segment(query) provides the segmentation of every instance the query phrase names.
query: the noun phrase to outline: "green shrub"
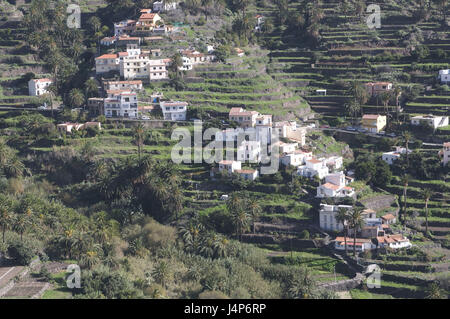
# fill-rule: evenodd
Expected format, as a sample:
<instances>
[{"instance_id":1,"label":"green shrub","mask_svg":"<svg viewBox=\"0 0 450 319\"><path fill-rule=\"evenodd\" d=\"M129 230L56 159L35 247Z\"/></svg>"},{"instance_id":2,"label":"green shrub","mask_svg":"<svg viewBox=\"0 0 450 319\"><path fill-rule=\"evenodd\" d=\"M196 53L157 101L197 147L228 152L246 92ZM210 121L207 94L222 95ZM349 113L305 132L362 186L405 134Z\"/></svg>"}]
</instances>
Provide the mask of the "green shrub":
<instances>
[{"instance_id":1,"label":"green shrub","mask_svg":"<svg viewBox=\"0 0 450 319\"><path fill-rule=\"evenodd\" d=\"M303 230L300 235L300 238L303 239L308 239L310 238L310 234L308 230Z\"/></svg>"},{"instance_id":2,"label":"green shrub","mask_svg":"<svg viewBox=\"0 0 450 319\"><path fill-rule=\"evenodd\" d=\"M31 247L20 241L14 241L9 245L8 250L8 254L10 258L11 258L19 264L25 266L29 265L31 262L34 256L36 255L34 251Z\"/></svg>"}]
</instances>

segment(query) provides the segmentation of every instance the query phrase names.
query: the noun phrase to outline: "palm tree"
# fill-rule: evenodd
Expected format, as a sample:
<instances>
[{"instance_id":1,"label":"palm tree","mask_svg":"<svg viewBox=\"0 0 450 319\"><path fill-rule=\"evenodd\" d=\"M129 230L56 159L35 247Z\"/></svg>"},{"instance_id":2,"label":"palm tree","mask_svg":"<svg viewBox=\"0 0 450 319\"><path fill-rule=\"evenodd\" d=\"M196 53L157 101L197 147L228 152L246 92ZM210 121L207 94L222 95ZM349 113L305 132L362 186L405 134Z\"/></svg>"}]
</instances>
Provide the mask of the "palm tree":
<instances>
[{"instance_id":1,"label":"palm tree","mask_svg":"<svg viewBox=\"0 0 450 319\"><path fill-rule=\"evenodd\" d=\"M395 86L392 92L392 93L395 98L396 104L396 119L398 123L399 117L399 109L400 111L399 99L402 93L402 92L399 86Z\"/></svg>"},{"instance_id":2,"label":"palm tree","mask_svg":"<svg viewBox=\"0 0 450 319\"><path fill-rule=\"evenodd\" d=\"M430 199L433 195L433 193L430 189L426 188L423 192L423 197L425 201L425 212L426 228L426 232L424 233L428 234L428 203Z\"/></svg>"},{"instance_id":3,"label":"palm tree","mask_svg":"<svg viewBox=\"0 0 450 319\"><path fill-rule=\"evenodd\" d=\"M361 207L357 207L355 206L351 212L350 215L350 224L353 230L353 235L354 239L353 244L353 253L356 258L356 242L357 230L362 228L364 225L364 220L361 213L363 209Z\"/></svg>"},{"instance_id":4,"label":"palm tree","mask_svg":"<svg viewBox=\"0 0 450 319\"><path fill-rule=\"evenodd\" d=\"M87 80L84 85L86 97L88 98L98 94L98 89L97 82L92 78L91 78Z\"/></svg>"},{"instance_id":5,"label":"palm tree","mask_svg":"<svg viewBox=\"0 0 450 319\"><path fill-rule=\"evenodd\" d=\"M232 222L235 227L236 231L236 235L238 236L240 242L242 238L242 234L248 229L250 220L250 216L245 210L241 209L240 210L232 212L231 211L232 217Z\"/></svg>"},{"instance_id":6,"label":"palm tree","mask_svg":"<svg viewBox=\"0 0 450 319\"><path fill-rule=\"evenodd\" d=\"M26 215L24 214L18 214L14 219L13 229L20 234L20 238L22 242L23 240L23 234L27 229L29 222Z\"/></svg>"},{"instance_id":7,"label":"palm tree","mask_svg":"<svg viewBox=\"0 0 450 319\"><path fill-rule=\"evenodd\" d=\"M261 208L256 199L257 198L253 198L249 201L248 205L248 209L252 218L252 224L253 232L255 235L255 223L256 219L259 215L261 212Z\"/></svg>"},{"instance_id":8,"label":"palm tree","mask_svg":"<svg viewBox=\"0 0 450 319\"><path fill-rule=\"evenodd\" d=\"M407 205L407 191L409 179L409 176L406 174L401 177L401 182L404 187L403 192L403 200L404 198L403 207L403 219L406 223L406 219L407 213L406 214Z\"/></svg>"},{"instance_id":9,"label":"palm tree","mask_svg":"<svg viewBox=\"0 0 450 319\"><path fill-rule=\"evenodd\" d=\"M162 260L154 267L151 273L152 277L156 280L155 281L163 286L163 288L166 288L166 283L169 278L171 274L171 272L168 263L163 260Z\"/></svg>"},{"instance_id":10,"label":"palm tree","mask_svg":"<svg viewBox=\"0 0 450 319\"><path fill-rule=\"evenodd\" d=\"M383 92L381 95L381 100L382 104L383 104L387 119L389 122L389 102L391 98L391 96L390 92ZM387 127L389 127L389 123L388 122Z\"/></svg>"},{"instance_id":11,"label":"palm tree","mask_svg":"<svg viewBox=\"0 0 450 319\"><path fill-rule=\"evenodd\" d=\"M342 224L343 226L344 232L344 236L345 252L347 255L347 245L348 227L349 217L350 217L348 212L347 209L340 207L338 210L338 212L335 217L337 222Z\"/></svg>"},{"instance_id":12,"label":"palm tree","mask_svg":"<svg viewBox=\"0 0 450 319\"><path fill-rule=\"evenodd\" d=\"M82 105L83 105L85 99L81 90L76 88L75 88L70 91L69 96L71 106L76 108L81 106Z\"/></svg>"},{"instance_id":13,"label":"palm tree","mask_svg":"<svg viewBox=\"0 0 450 319\"><path fill-rule=\"evenodd\" d=\"M405 143L406 153L407 166L409 169L409 147L408 147L410 140L411 142L412 137L411 133L410 133L406 131L402 134Z\"/></svg>"},{"instance_id":14,"label":"palm tree","mask_svg":"<svg viewBox=\"0 0 450 319\"><path fill-rule=\"evenodd\" d=\"M138 156L139 164L141 161L141 149L143 145L144 135L145 129L142 123L138 123L134 128L133 132L134 134L134 141L138 148Z\"/></svg>"},{"instance_id":15,"label":"palm tree","mask_svg":"<svg viewBox=\"0 0 450 319\"><path fill-rule=\"evenodd\" d=\"M8 207L2 207L0 213L0 226L2 230L2 238L3 244L5 241L5 234L7 229L9 229L12 217L7 208Z\"/></svg>"}]
</instances>

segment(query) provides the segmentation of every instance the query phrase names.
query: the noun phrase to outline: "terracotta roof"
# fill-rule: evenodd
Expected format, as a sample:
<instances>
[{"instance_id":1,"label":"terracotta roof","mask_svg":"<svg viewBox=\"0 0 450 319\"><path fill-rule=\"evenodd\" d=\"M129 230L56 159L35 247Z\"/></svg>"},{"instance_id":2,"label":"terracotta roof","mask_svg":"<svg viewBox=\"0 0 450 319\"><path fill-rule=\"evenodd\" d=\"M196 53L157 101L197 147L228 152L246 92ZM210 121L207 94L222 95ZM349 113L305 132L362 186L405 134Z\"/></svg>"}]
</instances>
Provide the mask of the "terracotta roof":
<instances>
[{"instance_id":1,"label":"terracotta roof","mask_svg":"<svg viewBox=\"0 0 450 319\"><path fill-rule=\"evenodd\" d=\"M334 190L339 190L340 187L337 185L330 183L326 183L321 186L323 187Z\"/></svg>"},{"instance_id":2,"label":"terracotta roof","mask_svg":"<svg viewBox=\"0 0 450 319\"><path fill-rule=\"evenodd\" d=\"M312 163L315 164L317 164L323 162L315 158L310 158L312 159L307 159L307 161Z\"/></svg>"},{"instance_id":3,"label":"terracotta roof","mask_svg":"<svg viewBox=\"0 0 450 319\"><path fill-rule=\"evenodd\" d=\"M450 142L446 142L442 145L445 147L450 147Z\"/></svg>"},{"instance_id":4,"label":"terracotta roof","mask_svg":"<svg viewBox=\"0 0 450 319\"><path fill-rule=\"evenodd\" d=\"M139 18L139 20L146 19L151 19L153 20L156 14L157 13L143 13Z\"/></svg>"},{"instance_id":5,"label":"terracotta roof","mask_svg":"<svg viewBox=\"0 0 450 319\"><path fill-rule=\"evenodd\" d=\"M219 164L224 165L230 165L234 162L236 161L224 160L223 160L219 162Z\"/></svg>"},{"instance_id":6,"label":"terracotta roof","mask_svg":"<svg viewBox=\"0 0 450 319\"><path fill-rule=\"evenodd\" d=\"M104 54L104 55L97 57L96 60L105 59L114 59L118 57L118 55L116 54Z\"/></svg>"},{"instance_id":7,"label":"terracotta roof","mask_svg":"<svg viewBox=\"0 0 450 319\"><path fill-rule=\"evenodd\" d=\"M44 78L40 79L33 79L34 82L52 82L52 80L47 78Z\"/></svg>"},{"instance_id":8,"label":"terracotta roof","mask_svg":"<svg viewBox=\"0 0 450 319\"><path fill-rule=\"evenodd\" d=\"M356 238L356 242L359 243L368 243L372 241L370 239L362 238ZM344 237L336 237L335 241L342 242L346 241L345 240ZM351 241L353 244L354 238L351 238L347 237L347 244Z\"/></svg>"},{"instance_id":9,"label":"terracotta roof","mask_svg":"<svg viewBox=\"0 0 450 319\"><path fill-rule=\"evenodd\" d=\"M105 83L110 84L142 84L142 81L140 80L129 80L127 81L105 81Z\"/></svg>"},{"instance_id":10,"label":"terracotta roof","mask_svg":"<svg viewBox=\"0 0 450 319\"><path fill-rule=\"evenodd\" d=\"M386 220L390 220L395 219L395 216L392 214L387 214L381 217L381 218Z\"/></svg>"}]
</instances>

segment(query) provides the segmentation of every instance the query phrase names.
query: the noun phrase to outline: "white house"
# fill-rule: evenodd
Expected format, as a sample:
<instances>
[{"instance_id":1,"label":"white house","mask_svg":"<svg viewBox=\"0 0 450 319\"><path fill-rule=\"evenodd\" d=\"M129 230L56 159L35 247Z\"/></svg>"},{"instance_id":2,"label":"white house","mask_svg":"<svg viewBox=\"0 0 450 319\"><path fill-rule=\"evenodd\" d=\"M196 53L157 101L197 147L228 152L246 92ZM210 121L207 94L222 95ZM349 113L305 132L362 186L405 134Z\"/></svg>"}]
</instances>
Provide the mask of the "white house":
<instances>
[{"instance_id":1,"label":"white house","mask_svg":"<svg viewBox=\"0 0 450 319\"><path fill-rule=\"evenodd\" d=\"M249 180L254 181L258 176L258 171L254 169L239 169L234 171L238 174L245 180Z\"/></svg>"},{"instance_id":2,"label":"white house","mask_svg":"<svg viewBox=\"0 0 450 319\"><path fill-rule=\"evenodd\" d=\"M259 112L255 111L246 111L242 108L238 107L232 107L229 113L229 119L230 121L234 121L239 123L241 127L247 128L248 127L254 127L256 124L256 118L260 115Z\"/></svg>"},{"instance_id":3,"label":"white house","mask_svg":"<svg viewBox=\"0 0 450 319\"><path fill-rule=\"evenodd\" d=\"M306 128L304 127L299 127L295 121L282 121L280 122L274 122L273 126L275 131L277 132L279 137L288 138L292 140L294 140L299 143L300 146L304 146L306 143Z\"/></svg>"},{"instance_id":4,"label":"white house","mask_svg":"<svg viewBox=\"0 0 450 319\"><path fill-rule=\"evenodd\" d=\"M149 68L150 76L149 74L150 81L165 80L169 78L168 73L164 59L160 59L158 60L149 60L148 66Z\"/></svg>"},{"instance_id":5,"label":"white house","mask_svg":"<svg viewBox=\"0 0 450 319\"><path fill-rule=\"evenodd\" d=\"M400 158L402 154L406 154L406 148L405 148L397 146L396 147L395 151L387 152L383 153L382 156L382 160L391 165L393 164L393 162ZM410 153L413 151L409 150L408 149L408 153Z\"/></svg>"},{"instance_id":6,"label":"white house","mask_svg":"<svg viewBox=\"0 0 450 319\"><path fill-rule=\"evenodd\" d=\"M439 71L439 78L442 84L450 84L450 69L444 69Z\"/></svg>"},{"instance_id":7,"label":"white house","mask_svg":"<svg viewBox=\"0 0 450 319\"><path fill-rule=\"evenodd\" d=\"M261 143L258 141L243 141L241 145L238 147L237 152L237 159L241 161L246 161L255 163L259 163L261 160Z\"/></svg>"},{"instance_id":8,"label":"white house","mask_svg":"<svg viewBox=\"0 0 450 319\"><path fill-rule=\"evenodd\" d=\"M289 166L289 165L297 167L304 164L305 163L305 159L309 159L312 158L312 152L305 152L301 150L295 150L294 152L282 154L280 157L280 161L281 161L283 165Z\"/></svg>"},{"instance_id":9,"label":"white house","mask_svg":"<svg viewBox=\"0 0 450 319\"><path fill-rule=\"evenodd\" d=\"M345 205L333 205L321 204L319 212L319 220L320 228L326 231L335 231L339 232L343 230L343 225L336 220L336 216L340 209L351 210L353 206Z\"/></svg>"},{"instance_id":10,"label":"white house","mask_svg":"<svg viewBox=\"0 0 450 319\"><path fill-rule=\"evenodd\" d=\"M355 194L354 189L348 186L346 186L336 185L329 182L326 183L317 187L317 193L316 197L321 198L332 198L353 197Z\"/></svg>"},{"instance_id":11,"label":"white house","mask_svg":"<svg viewBox=\"0 0 450 319\"><path fill-rule=\"evenodd\" d=\"M107 91L119 90L138 91L143 89L143 85L141 80L129 80L127 81L104 81L104 89Z\"/></svg>"},{"instance_id":12,"label":"white house","mask_svg":"<svg viewBox=\"0 0 450 319\"><path fill-rule=\"evenodd\" d=\"M31 96L38 96L49 93L48 88L53 82L52 80L47 78L42 78L44 79L32 79L28 82L29 94Z\"/></svg>"},{"instance_id":13,"label":"white house","mask_svg":"<svg viewBox=\"0 0 450 319\"><path fill-rule=\"evenodd\" d=\"M104 46L110 46L115 44L117 40L118 39L114 36L115 37L105 37L100 40L100 44Z\"/></svg>"},{"instance_id":14,"label":"white house","mask_svg":"<svg viewBox=\"0 0 450 319\"><path fill-rule=\"evenodd\" d=\"M339 173L334 173L330 174L325 177L325 182L327 183L331 183L335 185L342 186L347 186L348 182L344 173L342 172L337 172Z\"/></svg>"},{"instance_id":15,"label":"white house","mask_svg":"<svg viewBox=\"0 0 450 319\"><path fill-rule=\"evenodd\" d=\"M134 20L126 20L115 23L114 24L114 36L116 36L116 37L121 35L128 34L132 33L135 29L136 25L136 21Z\"/></svg>"},{"instance_id":16,"label":"white house","mask_svg":"<svg viewBox=\"0 0 450 319\"><path fill-rule=\"evenodd\" d=\"M120 91L116 94L113 94L109 97L104 100L104 111L106 117L121 117L136 118L138 115L138 103L137 96L135 92L127 91Z\"/></svg>"},{"instance_id":17,"label":"white house","mask_svg":"<svg viewBox=\"0 0 450 319\"><path fill-rule=\"evenodd\" d=\"M226 142L233 142L237 141L239 133L240 134L244 134L244 130L242 128L232 129L234 128L230 128L220 131L218 131L215 136L215 140L217 141Z\"/></svg>"},{"instance_id":18,"label":"white house","mask_svg":"<svg viewBox=\"0 0 450 319\"><path fill-rule=\"evenodd\" d=\"M280 154L287 153L292 153L297 149L298 145L298 143L290 143L278 142L279 150L280 150Z\"/></svg>"},{"instance_id":19,"label":"white house","mask_svg":"<svg viewBox=\"0 0 450 319\"><path fill-rule=\"evenodd\" d=\"M424 123L436 129L440 127L448 126L449 124L449 118L446 116L434 116L430 114L431 115L416 116L412 117L411 120L411 125L420 125L420 124Z\"/></svg>"},{"instance_id":20,"label":"white house","mask_svg":"<svg viewBox=\"0 0 450 319\"><path fill-rule=\"evenodd\" d=\"M394 235L386 235L381 237L377 237L378 247L379 248L384 248L388 247L392 249L408 248L412 246L412 245L407 237L406 237L401 234L396 234Z\"/></svg>"},{"instance_id":21,"label":"white house","mask_svg":"<svg viewBox=\"0 0 450 319\"><path fill-rule=\"evenodd\" d=\"M264 23L264 16L263 16L259 14L257 15L255 15L256 22L255 27L255 31L257 32L261 32L262 30L262 26Z\"/></svg>"},{"instance_id":22,"label":"white house","mask_svg":"<svg viewBox=\"0 0 450 319\"><path fill-rule=\"evenodd\" d=\"M179 121L184 121L186 120L187 108L188 104L187 102L177 101L164 101L159 103L162 110L164 118L164 120Z\"/></svg>"},{"instance_id":23,"label":"white house","mask_svg":"<svg viewBox=\"0 0 450 319\"><path fill-rule=\"evenodd\" d=\"M338 169L342 168L343 164L343 158L340 156L333 156L325 159L325 164L328 166L330 171L338 170Z\"/></svg>"},{"instance_id":24,"label":"white house","mask_svg":"<svg viewBox=\"0 0 450 319\"><path fill-rule=\"evenodd\" d=\"M315 158L309 158L305 159L305 165L299 166L297 170L297 174L304 177L312 178L317 175L319 179L323 179L325 176L329 174L329 168L328 168L323 160L319 160Z\"/></svg>"},{"instance_id":25,"label":"white house","mask_svg":"<svg viewBox=\"0 0 450 319\"><path fill-rule=\"evenodd\" d=\"M238 170L241 170L241 163L242 162L238 161L223 160L219 162L219 172L228 172L229 174L233 173Z\"/></svg>"},{"instance_id":26,"label":"white house","mask_svg":"<svg viewBox=\"0 0 450 319\"><path fill-rule=\"evenodd\" d=\"M177 8L177 4L179 4L175 1L157 1L153 3L153 11L156 12L161 12L161 13L169 11L174 10Z\"/></svg>"},{"instance_id":27,"label":"white house","mask_svg":"<svg viewBox=\"0 0 450 319\"><path fill-rule=\"evenodd\" d=\"M356 238L356 242L355 249L358 252L362 252L374 249L376 248L376 245L372 243L373 242L369 239L363 238ZM337 237L335 240L335 249L338 250L345 250L345 243L346 241L348 251L352 251L353 250L354 240L354 238L348 237L347 238L341 237Z\"/></svg>"}]
</instances>

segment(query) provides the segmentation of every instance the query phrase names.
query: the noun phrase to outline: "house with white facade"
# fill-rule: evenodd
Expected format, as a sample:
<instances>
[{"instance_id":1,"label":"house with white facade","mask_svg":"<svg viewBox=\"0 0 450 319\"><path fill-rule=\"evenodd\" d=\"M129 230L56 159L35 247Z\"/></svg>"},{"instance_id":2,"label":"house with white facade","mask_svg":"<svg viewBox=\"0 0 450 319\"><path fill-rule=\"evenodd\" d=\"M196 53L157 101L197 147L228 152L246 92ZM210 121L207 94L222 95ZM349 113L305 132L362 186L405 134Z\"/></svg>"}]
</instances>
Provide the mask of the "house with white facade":
<instances>
[{"instance_id":1,"label":"house with white facade","mask_svg":"<svg viewBox=\"0 0 450 319\"><path fill-rule=\"evenodd\" d=\"M100 40L100 44L103 46L110 46L115 44L117 40L117 37L113 36L115 37L105 37Z\"/></svg>"},{"instance_id":2,"label":"house with white facade","mask_svg":"<svg viewBox=\"0 0 450 319\"><path fill-rule=\"evenodd\" d=\"M450 69L444 69L439 71L439 79L442 84L450 84Z\"/></svg>"},{"instance_id":3,"label":"house with white facade","mask_svg":"<svg viewBox=\"0 0 450 319\"><path fill-rule=\"evenodd\" d=\"M391 235L386 235L375 238L378 244L378 248L388 248L393 249L410 248L412 245L407 237L406 237L401 234L395 234Z\"/></svg>"},{"instance_id":4,"label":"house with white facade","mask_svg":"<svg viewBox=\"0 0 450 319\"><path fill-rule=\"evenodd\" d=\"M47 78L42 78L44 79L31 79L28 83L29 95L32 96L42 96L40 95L51 93L48 91L48 87L54 82L52 80Z\"/></svg>"},{"instance_id":5,"label":"house with white facade","mask_svg":"<svg viewBox=\"0 0 450 319\"><path fill-rule=\"evenodd\" d=\"M104 84L104 90L107 91L119 90L130 91L139 91L143 89L143 84L141 80L130 80L126 81L104 81L103 86Z\"/></svg>"},{"instance_id":6,"label":"house with white facade","mask_svg":"<svg viewBox=\"0 0 450 319\"><path fill-rule=\"evenodd\" d=\"M198 51L194 50L180 50L180 53L182 57L183 65L179 67L179 70L188 71L188 70L192 70L195 65L207 63L211 62L215 60L215 56L210 54L206 55Z\"/></svg>"},{"instance_id":7,"label":"house with white facade","mask_svg":"<svg viewBox=\"0 0 450 319\"><path fill-rule=\"evenodd\" d=\"M322 179L329 174L329 169L326 164L324 160L319 160L313 157L305 159L305 165L299 166L297 170L297 175L309 178L313 178L314 176L318 176L319 179Z\"/></svg>"},{"instance_id":8,"label":"house with white facade","mask_svg":"<svg viewBox=\"0 0 450 319\"><path fill-rule=\"evenodd\" d=\"M177 121L184 121L186 120L187 108L188 104L187 102L177 101L162 101L161 103L160 101L160 106L163 113L164 119L164 120Z\"/></svg>"},{"instance_id":9,"label":"house with white facade","mask_svg":"<svg viewBox=\"0 0 450 319\"><path fill-rule=\"evenodd\" d=\"M343 158L340 156L332 156L330 157L329 157L324 160L330 171L333 171L341 169L343 165Z\"/></svg>"},{"instance_id":10,"label":"house with white facade","mask_svg":"<svg viewBox=\"0 0 450 319\"><path fill-rule=\"evenodd\" d=\"M165 61L162 59L158 59L160 60L149 60L148 66L149 68L149 77L150 81L152 81L165 80L169 78L169 73L167 69Z\"/></svg>"},{"instance_id":11,"label":"house with white facade","mask_svg":"<svg viewBox=\"0 0 450 319\"><path fill-rule=\"evenodd\" d=\"M95 59L96 67L96 73L97 75L107 73L112 71L116 71L118 72L120 71L120 67L119 62L120 64L119 54L105 54L100 56Z\"/></svg>"},{"instance_id":12,"label":"house with white facade","mask_svg":"<svg viewBox=\"0 0 450 319\"><path fill-rule=\"evenodd\" d=\"M392 165L397 159L401 158L402 154L406 154L406 148L400 147L401 146L396 146L394 151L382 153L382 160L386 162L387 164ZM410 153L413 151L409 150L408 149L408 153Z\"/></svg>"},{"instance_id":13,"label":"house with white facade","mask_svg":"<svg viewBox=\"0 0 450 319\"><path fill-rule=\"evenodd\" d=\"M247 161L247 162L258 163L261 161L261 143L258 141L243 141L241 145L237 147L237 159L244 162Z\"/></svg>"},{"instance_id":14,"label":"house with white facade","mask_svg":"<svg viewBox=\"0 0 450 319\"><path fill-rule=\"evenodd\" d=\"M280 160L283 165L288 166L293 166L297 167L305 164L305 160L307 159L311 159L312 157L312 152L306 152L302 150L296 150L290 153L285 153L280 156Z\"/></svg>"},{"instance_id":15,"label":"house with white facade","mask_svg":"<svg viewBox=\"0 0 450 319\"><path fill-rule=\"evenodd\" d=\"M219 162L219 166L218 168L219 172L226 172L230 174L231 174L237 171L237 170L241 170L241 161L233 161L227 160L223 160Z\"/></svg>"},{"instance_id":16,"label":"house with white facade","mask_svg":"<svg viewBox=\"0 0 450 319\"><path fill-rule=\"evenodd\" d=\"M232 107L229 113L229 120L237 122L242 128L254 127L256 123L256 118L260 115L259 112L255 111L245 111L243 108L239 107Z\"/></svg>"},{"instance_id":17,"label":"house with white facade","mask_svg":"<svg viewBox=\"0 0 450 319\"><path fill-rule=\"evenodd\" d=\"M320 228L326 231L334 231L339 232L343 230L344 228L342 224L336 220L336 216L340 209L344 209L348 211L352 209L352 206L346 205L335 205L321 204L319 212L319 220Z\"/></svg>"},{"instance_id":18,"label":"house with white facade","mask_svg":"<svg viewBox=\"0 0 450 319\"><path fill-rule=\"evenodd\" d=\"M418 126L416 125L426 124L434 129L436 129L440 127L448 126L449 124L449 120L448 116L436 116L429 114L431 115L427 115L415 116L411 118L411 125Z\"/></svg>"},{"instance_id":19,"label":"house with white facade","mask_svg":"<svg viewBox=\"0 0 450 319\"><path fill-rule=\"evenodd\" d=\"M258 177L258 170L254 169L239 169L234 172L238 174L245 180L255 181Z\"/></svg>"},{"instance_id":20,"label":"house with white facade","mask_svg":"<svg viewBox=\"0 0 450 319\"><path fill-rule=\"evenodd\" d=\"M346 241L348 251L352 251L353 250L354 240L354 238L348 237L347 238L341 237L337 237L334 242L335 243L334 247L336 250L340 250L344 251L345 249L345 243ZM356 240L355 251L360 252L371 250L376 248L376 245L372 243L371 239L361 238L356 238Z\"/></svg>"},{"instance_id":21,"label":"house with white facade","mask_svg":"<svg viewBox=\"0 0 450 319\"><path fill-rule=\"evenodd\" d=\"M325 182L327 183L320 185L317 189L317 193L316 197L321 198L335 198L352 197L356 194L353 188L348 186L336 185L329 182Z\"/></svg>"},{"instance_id":22,"label":"house with white facade","mask_svg":"<svg viewBox=\"0 0 450 319\"><path fill-rule=\"evenodd\" d=\"M114 24L114 36L119 36L133 33L136 27L136 21L134 20L126 20L115 23Z\"/></svg>"},{"instance_id":23,"label":"house with white facade","mask_svg":"<svg viewBox=\"0 0 450 319\"><path fill-rule=\"evenodd\" d=\"M281 121L279 122L274 122L273 126L277 133L280 138L288 138L295 141L299 143L299 146L304 146L306 143L306 128L304 127L299 127L295 121Z\"/></svg>"},{"instance_id":24,"label":"house with white facade","mask_svg":"<svg viewBox=\"0 0 450 319\"><path fill-rule=\"evenodd\" d=\"M138 101L137 96L135 92L127 91L120 91L116 93L118 94L110 93L109 97L105 98L104 103L104 109L106 117L118 117L137 118L138 114Z\"/></svg>"},{"instance_id":25,"label":"house with white facade","mask_svg":"<svg viewBox=\"0 0 450 319\"><path fill-rule=\"evenodd\" d=\"M162 13L176 9L178 4L176 1L157 1L153 3L153 11Z\"/></svg>"}]
</instances>

